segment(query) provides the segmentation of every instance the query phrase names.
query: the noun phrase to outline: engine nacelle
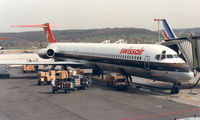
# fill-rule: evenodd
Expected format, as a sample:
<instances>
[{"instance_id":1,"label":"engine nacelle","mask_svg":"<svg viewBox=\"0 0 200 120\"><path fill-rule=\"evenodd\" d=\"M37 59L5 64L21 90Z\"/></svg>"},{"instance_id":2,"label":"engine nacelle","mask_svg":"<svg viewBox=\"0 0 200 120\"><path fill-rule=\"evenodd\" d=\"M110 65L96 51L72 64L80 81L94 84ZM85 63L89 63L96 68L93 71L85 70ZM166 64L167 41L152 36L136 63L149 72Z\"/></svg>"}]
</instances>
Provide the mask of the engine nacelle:
<instances>
[{"instance_id":1,"label":"engine nacelle","mask_svg":"<svg viewBox=\"0 0 200 120\"><path fill-rule=\"evenodd\" d=\"M38 51L38 55L42 58L47 59L51 58L55 56L55 50L48 48L44 48L46 49L42 49Z\"/></svg>"}]
</instances>

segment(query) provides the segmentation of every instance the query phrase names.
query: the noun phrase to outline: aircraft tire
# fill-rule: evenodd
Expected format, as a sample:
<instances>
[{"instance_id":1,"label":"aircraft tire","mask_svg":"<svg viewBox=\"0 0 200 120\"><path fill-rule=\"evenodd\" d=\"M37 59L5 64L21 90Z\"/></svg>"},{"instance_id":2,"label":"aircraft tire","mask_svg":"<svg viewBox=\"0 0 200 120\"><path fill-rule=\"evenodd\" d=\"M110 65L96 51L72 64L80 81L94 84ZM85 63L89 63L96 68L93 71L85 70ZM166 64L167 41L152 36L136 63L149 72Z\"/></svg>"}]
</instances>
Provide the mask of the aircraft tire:
<instances>
[{"instance_id":1,"label":"aircraft tire","mask_svg":"<svg viewBox=\"0 0 200 120\"><path fill-rule=\"evenodd\" d=\"M173 87L171 90L170 94L178 94L179 92L179 88L177 87Z\"/></svg>"}]
</instances>

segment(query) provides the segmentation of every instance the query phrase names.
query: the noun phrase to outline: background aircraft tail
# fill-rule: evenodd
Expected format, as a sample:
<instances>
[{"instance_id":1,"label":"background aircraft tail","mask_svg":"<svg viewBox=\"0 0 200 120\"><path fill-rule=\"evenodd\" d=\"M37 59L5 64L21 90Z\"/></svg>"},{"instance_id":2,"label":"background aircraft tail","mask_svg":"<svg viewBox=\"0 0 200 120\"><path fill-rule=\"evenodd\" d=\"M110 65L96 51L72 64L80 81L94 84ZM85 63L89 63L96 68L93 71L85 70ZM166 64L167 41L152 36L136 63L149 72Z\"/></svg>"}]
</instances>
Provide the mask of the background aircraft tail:
<instances>
[{"instance_id":1,"label":"background aircraft tail","mask_svg":"<svg viewBox=\"0 0 200 120\"><path fill-rule=\"evenodd\" d=\"M50 23L46 23L44 24L30 25L20 25L10 26L13 27L43 27L45 33L46 39L48 43L56 43L56 40L55 40L50 27ZM55 25L53 26L51 27L60 27Z\"/></svg>"},{"instance_id":2,"label":"background aircraft tail","mask_svg":"<svg viewBox=\"0 0 200 120\"><path fill-rule=\"evenodd\" d=\"M167 22L166 19L162 19L164 29L164 33L165 39L172 39L177 38L173 31Z\"/></svg>"}]
</instances>

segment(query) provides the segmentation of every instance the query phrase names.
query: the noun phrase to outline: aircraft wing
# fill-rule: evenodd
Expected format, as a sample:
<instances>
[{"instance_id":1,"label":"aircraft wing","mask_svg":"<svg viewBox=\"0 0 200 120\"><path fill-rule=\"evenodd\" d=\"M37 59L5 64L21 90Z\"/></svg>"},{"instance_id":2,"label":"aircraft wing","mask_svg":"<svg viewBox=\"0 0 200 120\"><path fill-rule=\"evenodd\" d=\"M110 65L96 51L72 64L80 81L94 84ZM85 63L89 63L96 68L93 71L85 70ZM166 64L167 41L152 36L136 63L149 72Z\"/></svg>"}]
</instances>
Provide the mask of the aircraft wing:
<instances>
[{"instance_id":1,"label":"aircraft wing","mask_svg":"<svg viewBox=\"0 0 200 120\"><path fill-rule=\"evenodd\" d=\"M82 65L84 64L79 61L59 61L53 62L55 61L47 62L43 62L38 61L34 62L0 62L0 65Z\"/></svg>"}]
</instances>

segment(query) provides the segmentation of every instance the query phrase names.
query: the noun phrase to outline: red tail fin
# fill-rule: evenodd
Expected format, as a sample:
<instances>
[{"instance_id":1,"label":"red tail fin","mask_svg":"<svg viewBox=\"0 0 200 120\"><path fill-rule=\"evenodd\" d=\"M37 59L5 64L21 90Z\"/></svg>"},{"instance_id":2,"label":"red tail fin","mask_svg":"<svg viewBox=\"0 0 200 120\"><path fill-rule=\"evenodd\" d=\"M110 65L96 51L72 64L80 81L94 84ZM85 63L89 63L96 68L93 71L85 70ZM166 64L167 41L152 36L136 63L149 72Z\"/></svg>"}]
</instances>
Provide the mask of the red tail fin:
<instances>
[{"instance_id":1,"label":"red tail fin","mask_svg":"<svg viewBox=\"0 0 200 120\"><path fill-rule=\"evenodd\" d=\"M13 27L43 27L44 29L45 35L48 43L56 43L56 40L55 40L50 27L50 23L45 23L45 24L31 25L22 25L10 26Z\"/></svg>"},{"instance_id":2,"label":"red tail fin","mask_svg":"<svg viewBox=\"0 0 200 120\"><path fill-rule=\"evenodd\" d=\"M43 27L45 32L46 38L49 44L50 43L56 43L56 40L55 40L51 30L50 25L49 23L47 23L43 24L47 26L45 27Z\"/></svg>"}]
</instances>

